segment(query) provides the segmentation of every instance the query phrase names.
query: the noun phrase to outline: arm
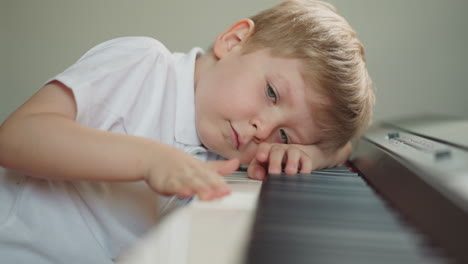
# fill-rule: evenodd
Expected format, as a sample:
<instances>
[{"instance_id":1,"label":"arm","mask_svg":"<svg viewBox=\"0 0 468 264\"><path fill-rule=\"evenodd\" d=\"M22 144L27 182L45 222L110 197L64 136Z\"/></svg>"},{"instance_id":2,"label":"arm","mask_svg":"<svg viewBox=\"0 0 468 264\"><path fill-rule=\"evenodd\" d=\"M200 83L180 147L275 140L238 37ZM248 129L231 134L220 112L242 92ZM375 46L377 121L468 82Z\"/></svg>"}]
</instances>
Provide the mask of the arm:
<instances>
[{"instance_id":1,"label":"arm","mask_svg":"<svg viewBox=\"0 0 468 264\"><path fill-rule=\"evenodd\" d=\"M163 194L176 194L184 196L199 194L202 200L224 195L229 192L227 186L218 175L229 173L237 168L238 161L226 161L222 163L205 163L173 147L144 138L113 133L82 126L74 121L76 116L76 104L71 90L59 82L52 82L45 86L8 118L0 128L0 165L20 171L32 176L47 178L69 180L124 181L146 180L151 187L156 191Z\"/></svg>"},{"instance_id":2,"label":"arm","mask_svg":"<svg viewBox=\"0 0 468 264\"><path fill-rule=\"evenodd\" d=\"M315 145L293 145L264 143L260 144L255 157L251 162L248 169L248 174L251 178L263 180L267 173L280 174L284 166L284 172L289 175L294 175L298 173L309 173L314 170L341 165L348 159L352 151L352 146L350 141L345 146L333 153L327 153L323 151Z\"/></svg>"}]
</instances>

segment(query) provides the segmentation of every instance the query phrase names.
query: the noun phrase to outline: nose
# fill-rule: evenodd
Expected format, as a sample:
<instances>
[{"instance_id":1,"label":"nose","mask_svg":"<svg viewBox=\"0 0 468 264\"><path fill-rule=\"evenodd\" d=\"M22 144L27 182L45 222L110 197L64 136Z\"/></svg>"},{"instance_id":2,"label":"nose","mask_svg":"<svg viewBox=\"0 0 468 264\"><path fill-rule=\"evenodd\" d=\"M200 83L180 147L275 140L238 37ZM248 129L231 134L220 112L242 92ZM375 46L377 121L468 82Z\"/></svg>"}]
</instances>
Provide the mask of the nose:
<instances>
[{"instance_id":1,"label":"nose","mask_svg":"<svg viewBox=\"0 0 468 264\"><path fill-rule=\"evenodd\" d=\"M253 135L255 143L260 143L266 141L270 138L272 133L275 129L277 125L274 123L276 123L273 117L269 117L271 118L263 119L258 119L252 120L251 124L254 129L254 135Z\"/></svg>"}]
</instances>

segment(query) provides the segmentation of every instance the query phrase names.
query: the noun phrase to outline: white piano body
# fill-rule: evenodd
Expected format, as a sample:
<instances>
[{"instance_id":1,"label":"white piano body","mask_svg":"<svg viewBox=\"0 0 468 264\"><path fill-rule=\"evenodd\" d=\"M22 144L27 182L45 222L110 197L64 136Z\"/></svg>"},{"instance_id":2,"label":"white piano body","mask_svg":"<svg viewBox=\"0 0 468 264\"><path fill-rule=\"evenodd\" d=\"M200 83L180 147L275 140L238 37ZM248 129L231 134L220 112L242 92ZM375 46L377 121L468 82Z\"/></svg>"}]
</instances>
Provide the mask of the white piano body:
<instances>
[{"instance_id":1,"label":"white piano body","mask_svg":"<svg viewBox=\"0 0 468 264\"><path fill-rule=\"evenodd\" d=\"M158 263L173 264L208 264L212 263L235 264L242 262L254 216L258 197L262 182L248 179L245 172L237 172L225 178L232 190L231 195L214 201L202 201L195 199L188 204L175 210L162 219L160 224L156 226L135 245L122 255L118 262L122 264L154 264Z\"/></svg>"}]
</instances>

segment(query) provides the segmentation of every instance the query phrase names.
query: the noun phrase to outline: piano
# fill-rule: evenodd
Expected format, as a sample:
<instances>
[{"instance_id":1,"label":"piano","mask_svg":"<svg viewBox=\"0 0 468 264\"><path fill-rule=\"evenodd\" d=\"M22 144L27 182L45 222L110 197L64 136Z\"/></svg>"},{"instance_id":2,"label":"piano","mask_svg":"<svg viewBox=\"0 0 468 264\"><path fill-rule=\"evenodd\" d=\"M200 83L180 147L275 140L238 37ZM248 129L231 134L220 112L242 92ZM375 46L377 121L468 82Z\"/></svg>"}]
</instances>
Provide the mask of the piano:
<instances>
[{"instance_id":1,"label":"piano","mask_svg":"<svg viewBox=\"0 0 468 264\"><path fill-rule=\"evenodd\" d=\"M237 172L225 178L233 191L232 195L213 202L193 201L182 207L174 210L162 219L160 224L122 255L119 263L129 264L136 263L270 263L321 263L468 263L468 136L468 120L429 117L381 123L371 128L361 140L346 166L293 176L281 175L269 175L263 183L248 179L244 172Z\"/></svg>"}]
</instances>

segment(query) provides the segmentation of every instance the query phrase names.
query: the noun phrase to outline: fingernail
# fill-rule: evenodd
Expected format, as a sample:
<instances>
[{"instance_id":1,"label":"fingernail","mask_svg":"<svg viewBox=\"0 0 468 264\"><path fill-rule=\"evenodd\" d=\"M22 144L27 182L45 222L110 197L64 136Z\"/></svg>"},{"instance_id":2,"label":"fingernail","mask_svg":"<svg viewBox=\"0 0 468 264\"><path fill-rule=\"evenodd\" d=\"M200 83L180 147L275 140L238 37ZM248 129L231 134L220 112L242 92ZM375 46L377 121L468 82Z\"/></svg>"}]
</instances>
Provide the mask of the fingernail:
<instances>
[{"instance_id":1,"label":"fingernail","mask_svg":"<svg viewBox=\"0 0 468 264\"><path fill-rule=\"evenodd\" d=\"M255 170L255 177L254 175L255 179L259 180L261 176L261 174L259 170L257 170L259 169Z\"/></svg>"},{"instance_id":2,"label":"fingernail","mask_svg":"<svg viewBox=\"0 0 468 264\"><path fill-rule=\"evenodd\" d=\"M266 154L262 152L258 154L257 159L261 160L259 161L264 161L266 158Z\"/></svg>"},{"instance_id":3,"label":"fingernail","mask_svg":"<svg viewBox=\"0 0 468 264\"><path fill-rule=\"evenodd\" d=\"M298 173L297 169L296 169L293 167L287 167L289 168L285 168L287 169L285 170L288 175L294 175Z\"/></svg>"}]
</instances>

